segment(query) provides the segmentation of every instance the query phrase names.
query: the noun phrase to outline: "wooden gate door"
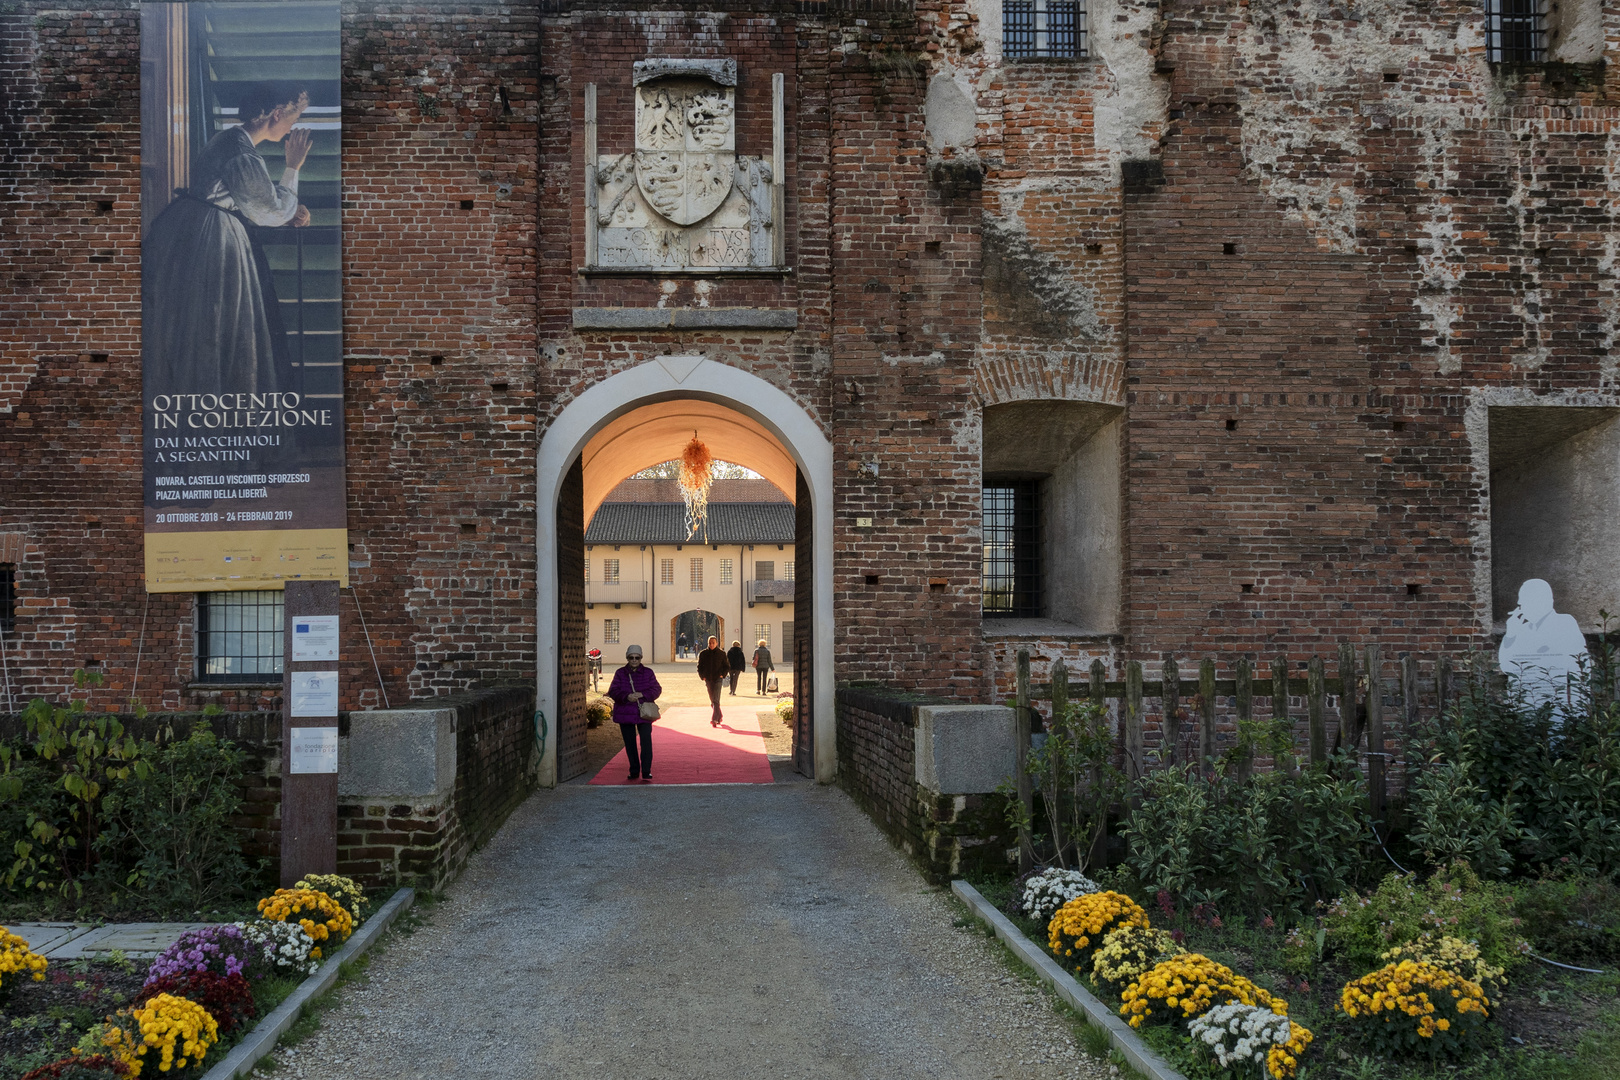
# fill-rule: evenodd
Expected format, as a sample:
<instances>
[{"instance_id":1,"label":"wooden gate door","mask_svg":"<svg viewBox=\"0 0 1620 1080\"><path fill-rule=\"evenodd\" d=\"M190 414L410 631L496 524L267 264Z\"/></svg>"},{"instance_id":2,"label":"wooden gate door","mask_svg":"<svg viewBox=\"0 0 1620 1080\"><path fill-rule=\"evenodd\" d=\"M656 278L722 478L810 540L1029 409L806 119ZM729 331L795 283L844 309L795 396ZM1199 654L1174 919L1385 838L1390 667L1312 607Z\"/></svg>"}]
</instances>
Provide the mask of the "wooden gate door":
<instances>
[{"instance_id":1,"label":"wooden gate door","mask_svg":"<svg viewBox=\"0 0 1620 1080\"><path fill-rule=\"evenodd\" d=\"M815 778L815 763L813 737L813 689L814 681L812 657L816 614L813 609L814 584L816 568L813 561L813 513L809 487L802 473L796 471L794 617L793 651L794 695L793 755L795 768L807 777Z\"/></svg>"},{"instance_id":2,"label":"wooden gate door","mask_svg":"<svg viewBox=\"0 0 1620 1080\"><path fill-rule=\"evenodd\" d=\"M584 589L584 561L583 478L581 461L576 459L561 484L557 517L558 629L558 684L556 726L558 778L559 784L585 772L587 759L586 735L588 672L586 653L588 637Z\"/></svg>"}]
</instances>

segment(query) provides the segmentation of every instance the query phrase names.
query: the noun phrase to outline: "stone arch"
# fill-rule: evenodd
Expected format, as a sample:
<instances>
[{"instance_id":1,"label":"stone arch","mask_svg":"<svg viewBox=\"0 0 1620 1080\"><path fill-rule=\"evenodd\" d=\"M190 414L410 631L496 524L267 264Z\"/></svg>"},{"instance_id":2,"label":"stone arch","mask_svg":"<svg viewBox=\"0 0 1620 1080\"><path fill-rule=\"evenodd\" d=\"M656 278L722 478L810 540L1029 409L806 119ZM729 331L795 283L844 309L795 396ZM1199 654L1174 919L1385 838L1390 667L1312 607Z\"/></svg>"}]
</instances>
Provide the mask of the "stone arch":
<instances>
[{"instance_id":1,"label":"stone arch","mask_svg":"<svg viewBox=\"0 0 1620 1080\"><path fill-rule=\"evenodd\" d=\"M812 720L815 778L830 783L836 770L832 659L834 638L832 509L833 459L831 443L815 419L786 392L749 372L697 355L659 357L616 374L584 390L557 413L541 438L537 456L537 706L548 719L559 716L559 602L558 547L559 499L569 474L599 434L630 413L663 403L687 401L722 407L749 422L737 424L737 439L750 427L770 433L804 481L812 516L811 585L815 618L812 642ZM557 783L557 739L547 738L538 770L541 784ZM786 491L795 492L794 478L766 475ZM645 448L643 455L664 452Z\"/></svg>"}]
</instances>

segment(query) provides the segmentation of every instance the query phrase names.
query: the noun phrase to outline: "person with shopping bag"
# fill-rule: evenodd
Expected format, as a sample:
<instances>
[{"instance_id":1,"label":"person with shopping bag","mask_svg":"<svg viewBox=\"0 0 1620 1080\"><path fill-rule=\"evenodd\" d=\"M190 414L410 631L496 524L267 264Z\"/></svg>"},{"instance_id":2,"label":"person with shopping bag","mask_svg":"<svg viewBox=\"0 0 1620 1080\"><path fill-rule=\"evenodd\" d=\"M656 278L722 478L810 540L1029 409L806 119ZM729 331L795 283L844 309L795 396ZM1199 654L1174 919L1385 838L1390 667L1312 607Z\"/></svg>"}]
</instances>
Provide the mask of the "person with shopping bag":
<instances>
[{"instance_id":1,"label":"person with shopping bag","mask_svg":"<svg viewBox=\"0 0 1620 1080\"><path fill-rule=\"evenodd\" d=\"M626 650L626 664L615 672L606 695L614 702L612 718L620 727L629 766L628 781L651 781L652 746L651 737L652 723L659 718L659 709L655 702L661 693L661 687L653 671L643 665L643 651L639 645L629 645Z\"/></svg>"},{"instance_id":2,"label":"person with shopping bag","mask_svg":"<svg viewBox=\"0 0 1620 1080\"><path fill-rule=\"evenodd\" d=\"M773 668L771 652L766 641L761 638L753 655L753 665L757 674L757 695L762 696L767 693L767 684L769 675Z\"/></svg>"}]
</instances>

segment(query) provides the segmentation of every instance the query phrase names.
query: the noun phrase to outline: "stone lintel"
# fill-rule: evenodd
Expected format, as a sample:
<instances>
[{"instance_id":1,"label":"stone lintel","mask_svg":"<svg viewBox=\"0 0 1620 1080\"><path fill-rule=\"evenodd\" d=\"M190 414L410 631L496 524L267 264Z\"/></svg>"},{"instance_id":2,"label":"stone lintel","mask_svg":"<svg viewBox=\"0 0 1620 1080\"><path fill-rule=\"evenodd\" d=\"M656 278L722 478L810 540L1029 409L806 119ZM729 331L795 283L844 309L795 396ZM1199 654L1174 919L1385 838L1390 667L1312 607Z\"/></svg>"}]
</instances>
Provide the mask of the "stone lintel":
<instances>
[{"instance_id":1,"label":"stone lintel","mask_svg":"<svg viewBox=\"0 0 1620 1080\"><path fill-rule=\"evenodd\" d=\"M623 308L574 308L573 313L573 327L577 330L747 329L784 331L797 329L798 315L796 309L774 308L664 308L627 307Z\"/></svg>"},{"instance_id":2,"label":"stone lintel","mask_svg":"<svg viewBox=\"0 0 1620 1080\"><path fill-rule=\"evenodd\" d=\"M633 85L637 86L655 79L667 77L698 77L710 80L720 85L733 87L737 85L737 67L735 59L700 59L655 58L634 62L633 67Z\"/></svg>"}]
</instances>

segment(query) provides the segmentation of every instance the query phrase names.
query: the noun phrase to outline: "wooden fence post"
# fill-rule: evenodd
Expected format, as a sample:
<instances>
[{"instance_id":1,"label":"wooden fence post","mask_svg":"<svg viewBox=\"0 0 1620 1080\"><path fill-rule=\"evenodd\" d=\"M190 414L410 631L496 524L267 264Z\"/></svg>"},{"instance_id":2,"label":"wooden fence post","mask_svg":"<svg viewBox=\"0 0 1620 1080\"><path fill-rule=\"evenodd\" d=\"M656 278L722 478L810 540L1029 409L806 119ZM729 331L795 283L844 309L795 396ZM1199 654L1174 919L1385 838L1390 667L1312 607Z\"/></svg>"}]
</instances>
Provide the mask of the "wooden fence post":
<instances>
[{"instance_id":1,"label":"wooden fence post","mask_svg":"<svg viewBox=\"0 0 1620 1080\"><path fill-rule=\"evenodd\" d=\"M1047 781L1051 786L1052 795L1047 804L1051 812L1049 822L1055 857L1060 865L1065 865L1062 854L1066 842L1063 836L1061 815L1062 793L1068 779L1063 776L1061 755L1052 754L1050 774ZM1052 720L1048 727L1048 740L1058 738L1060 732L1067 732L1068 726L1067 710L1069 699L1068 671L1065 662L1060 658L1052 665L1051 678Z\"/></svg>"},{"instance_id":2,"label":"wooden fence post","mask_svg":"<svg viewBox=\"0 0 1620 1080\"><path fill-rule=\"evenodd\" d=\"M1402 716L1403 730L1401 734L1402 744L1409 749L1418 718L1419 698L1419 678L1418 661L1415 654L1409 653L1401 659L1400 669L1401 675Z\"/></svg>"},{"instance_id":3,"label":"wooden fence post","mask_svg":"<svg viewBox=\"0 0 1620 1080\"><path fill-rule=\"evenodd\" d=\"M1087 867L1105 866L1107 853L1109 804L1096 807L1097 819L1097 829ZM1101 659L1094 659L1090 668L1090 699L1099 708L1106 708L1106 671ZM1091 771L1091 780L1094 797L1102 791L1102 766L1096 764Z\"/></svg>"},{"instance_id":4,"label":"wooden fence post","mask_svg":"<svg viewBox=\"0 0 1620 1080\"><path fill-rule=\"evenodd\" d=\"M1324 662L1320 656L1312 656L1308 663L1307 699L1310 761L1314 765L1325 764L1327 754L1325 720L1325 700L1326 696Z\"/></svg>"},{"instance_id":5,"label":"wooden fence post","mask_svg":"<svg viewBox=\"0 0 1620 1080\"><path fill-rule=\"evenodd\" d=\"M1179 710L1179 667L1172 656L1164 661L1162 672L1161 696L1163 723L1162 738L1168 745L1172 765L1182 764L1180 740L1181 732L1181 720Z\"/></svg>"},{"instance_id":6,"label":"wooden fence post","mask_svg":"<svg viewBox=\"0 0 1620 1080\"><path fill-rule=\"evenodd\" d=\"M1240 738L1244 726L1252 721L1252 700L1253 692L1251 663L1246 656L1237 661L1235 669L1235 710ZM1247 781L1252 774L1253 756L1252 750L1239 759L1237 767L1237 778L1240 782Z\"/></svg>"},{"instance_id":7,"label":"wooden fence post","mask_svg":"<svg viewBox=\"0 0 1620 1080\"><path fill-rule=\"evenodd\" d=\"M1452 698L1451 687L1452 675L1450 659L1443 655L1438 657L1435 664L1436 710L1437 723L1443 729L1446 722L1446 712Z\"/></svg>"},{"instance_id":8,"label":"wooden fence post","mask_svg":"<svg viewBox=\"0 0 1620 1080\"><path fill-rule=\"evenodd\" d=\"M1200 770L1210 768L1216 753L1216 723L1215 662L1211 659L1204 659L1200 664L1199 680L1201 704L1200 729Z\"/></svg>"},{"instance_id":9,"label":"wooden fence post","mask_svg":"<svg viewBox=\"0 0 1620 1080\"><path fill-rule=\"evenodd\" d=\"M1336 745L1354 754L1360 738L1358 671L1355 650L1349 641L1340 641L1338 653L1338 672L1341 682L1341 691L1339 703L1340 722Z\"/></svg>"},{"instance_id":10,"label":"wooden fence post","mask_svg":"<svg viewBox=\"0 0 1620 1080\"><path fill-rule=\"evenodd\" d=\"M1287 730L1289 734L1289 748L1279 756L1274 756L1274 766L1291 774L1296 770L1292 739L1292 723L1289 713L1288 666L1286 657L1280 653L1272 662L1272 714L1274 724Z\"/></svg>"},{"instance_id":11,"label":"wooden fence post","mask_svg":"<svg viewBox=\"0 0 1620 1080\"><path fill-rule=\"evenodd\" d=\"M1381 654L1379 645L1368 645L1365 654L1365 664L1368 681L1367 716L1369 803L1373 818L1382 823L1386 790L1385 784L1386 766L1384 755L1383 704L1383 688L1381 674Z\"/></svg>"},{"instance_id":12,"label":"wooden fence post","mask_svg":"<svg viewBox=\"0 0 1620 1080\"><path fill-rule=\"evenodd\" d=\"M1033 802L1032 781L1026 766L1031 734L1030 699L1030 654L1027 648L1018 649L1016 661L1016 698L1015 707L1017 724L1015 778L1016 796L1021 806L1024 819L1027 823L1032 820ZM1021 875L1033 869L1034 855L1029 826L1023 825L1018 830L1019 850L1018 864Z\"/></svg>"},{"instance_id":13,"label":"wooden fence post","mask_svg":"<svg viewBox=\"0 0 1620 1080\"><path fill-rule=\"evenodd\" d=\"M1145 753L1143 723L1143 674L1141 662L1133 660L1128 662L1126 668L1125 739L1127 780L1133 785L1142 777L1145 770Z\"/></svg>"}]
</instances>

